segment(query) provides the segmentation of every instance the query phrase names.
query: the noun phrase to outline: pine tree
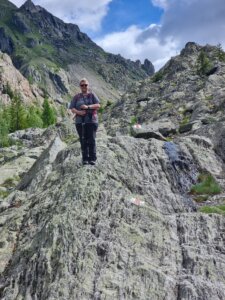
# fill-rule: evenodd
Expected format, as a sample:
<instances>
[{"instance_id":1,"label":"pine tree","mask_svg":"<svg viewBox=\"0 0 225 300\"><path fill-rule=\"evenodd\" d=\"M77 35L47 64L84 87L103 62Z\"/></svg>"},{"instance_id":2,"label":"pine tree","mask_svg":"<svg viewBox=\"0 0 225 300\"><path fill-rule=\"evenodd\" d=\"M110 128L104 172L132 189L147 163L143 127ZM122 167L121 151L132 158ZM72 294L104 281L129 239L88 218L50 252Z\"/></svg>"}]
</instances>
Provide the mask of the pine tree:
<instances>
[{"instance_id":1,"label":"pine tree","mask_svg":"<svg viewBox=\"0 0 225 300\"><path fill-rule=\"evenodd\" d=\"M27 126L30 128L41 128L43 127L43 123L39 110L33 106L29 107L27 115Z\"/></svg>"},{"instance_id":2,"label":"pine tree","mask_svg":"<svg viewBox=\"0 0 225 300\"><path fill-rule=\"evenodd\" d=\"M212 64L204 51L201 51L197 60L197 71L199 75L207 75L207 74L212 67Z\"/></svg>"},{"instance_id":3,"label":"pine tree","mask_svg":"<svg viewBox=\"0 0 225 300\"><path fill-rule=\"evenodd\" d=\"M223 49L221 44L218 44L217 47L216 56L218 57L219 61L224 62L225 62L225 53Z\"/></svg>"},{"instance_id":4,"label":"pine tree","mask_svg":"<svg viewBox=\"0 0 225 300\"><path fill-rule=\"evenodd\" d=\"M55 123L56 121L56 116L55 112L52 107L51 107L47 98L46 97L43 104L43 108L42 119L44 127L47 127Z\"/></svg>"},{"instance_id":5,"label":"pine tree","mask_svg":"<svg viewBox=\"0 0 225 300\"><path fill-rule=\"evenodd\" d=\"M10 117L8 116L8 112L5 107L1 107L0 110L0 147L5 147L9 146L9 138L8 134L9 134L10 121Z\"/></svg>"},{"instance_id":6,"label":"pine tree","mask_svg":"<svg viewBox=\"0 0 225 300\"><path fill-rule=\"evenodd\" d=\"M11 101L10 111L11 117L10 131L13 132L17 130L19 130L24 129L28 127L27 125L26 110L24 106L23 102L20 95L17 93L16 93Z\"/></svg>"}]
</instances>

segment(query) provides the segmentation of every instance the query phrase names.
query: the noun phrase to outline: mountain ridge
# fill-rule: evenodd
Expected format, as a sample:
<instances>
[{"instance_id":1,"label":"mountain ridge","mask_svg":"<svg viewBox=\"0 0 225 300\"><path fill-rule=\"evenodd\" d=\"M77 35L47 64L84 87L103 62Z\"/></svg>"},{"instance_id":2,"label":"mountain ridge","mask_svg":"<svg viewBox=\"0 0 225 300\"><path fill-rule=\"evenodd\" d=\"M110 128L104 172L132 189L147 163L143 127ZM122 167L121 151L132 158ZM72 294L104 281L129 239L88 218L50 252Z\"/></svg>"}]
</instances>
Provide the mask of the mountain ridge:
<instances>
[{"instance_id":1,"label":"mountain ridge","mask_svg":"<svg viewBox=\"0 0 225 300\"><path fill-rule=\"evenodd\" d=\"M133 62L118 55L107 53L90 39L86 34L81 32L78 26L74 24L64 22L50 13L44 8L35 5L32 1L28 0L19 8L12 7L5 12L4 16L0 22L0 50L8 53L11 57L16 67L21 71L24 76L37 83L42 89L51 86L50 92L54 96L60 95L64 97L72 94L77 90L77 86L81 77L90 77L90 81L93 81L93 88L99 91L100 96L113 100L119 97L118 91L123 92L136 80L142 79L154 73L154 67L147 59L143 65L139 61ZM61 85L56 83L61 80ZM62 84L65 88L61 89Z\"/></svg>"}]
</instances>

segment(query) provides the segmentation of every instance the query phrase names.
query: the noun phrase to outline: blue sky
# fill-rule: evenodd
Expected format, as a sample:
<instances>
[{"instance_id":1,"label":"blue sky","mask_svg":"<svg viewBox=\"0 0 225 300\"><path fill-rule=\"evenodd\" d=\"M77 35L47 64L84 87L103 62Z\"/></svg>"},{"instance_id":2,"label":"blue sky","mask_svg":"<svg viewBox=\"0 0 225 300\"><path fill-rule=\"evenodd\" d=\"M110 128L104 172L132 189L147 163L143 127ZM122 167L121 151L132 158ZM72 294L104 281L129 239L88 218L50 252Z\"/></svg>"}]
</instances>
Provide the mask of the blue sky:
<instances>
[{"instance_id":1,"label":"blue sky","mask_svg":"<svg viewBox=\"0 0 225 300\"><path fill-rule=\"evenodd\" d=\"M109 4L108 13L104 18L102 22L102 26L100 32L95 32L89 31L89 35L93 38L97 36L101 36L107 33L124 30L130 26L134 24L138 24L142 28L148 27L147 26L152 23L159 23L161 17L163 13L162 9L153 5L150 0L141 0L137 1L127 0L114 0Z\"/></svg>"},{"instance_id":2,"label":"blue sky","mask_svg":"<svg viewBox=\"0 0 225 300\"><path fill-rule=\"evenodd\" d=\"M177 55L187 42L192 41L203 45L207 43L214 45L221 43L225 48L225 0L62 0L32 0L36 5L40 5L45 8L53 14L65 21L77 24L83 32L87 33L92 39L106 51L116 54L120 54L125 57L134 60L140 59L143 62L146 57L152 61L157 70L165 64L172 56ZM11 0L18 6L23 4L24 0Z\"/></svg>"}]
</instances>

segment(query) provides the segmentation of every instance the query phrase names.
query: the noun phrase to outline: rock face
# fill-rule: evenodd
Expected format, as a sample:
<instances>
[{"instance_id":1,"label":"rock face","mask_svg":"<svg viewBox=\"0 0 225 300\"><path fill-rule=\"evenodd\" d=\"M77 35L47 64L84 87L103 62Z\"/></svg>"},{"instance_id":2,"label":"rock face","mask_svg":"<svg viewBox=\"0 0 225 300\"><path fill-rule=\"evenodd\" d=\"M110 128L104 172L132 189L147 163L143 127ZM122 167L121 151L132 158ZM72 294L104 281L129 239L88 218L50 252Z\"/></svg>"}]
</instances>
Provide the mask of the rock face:
<instances>
[{"instance_id":1,"label":"rock face","mask_svg":"<svg viewBox=\"0 0 225 300\"><path fill-rule=\"evenodd\" d=\"M135 117L138 123L153 126L154 123L161 124L168 122L172 123L171 134L174 134L174 129L182 132L189 132L198 128L204 123L211 123L224 118L224 108L225 88L225 53L217 47L207 45L203 47L194 43L188 43L178 56L174 57L158 72L153 76L143 81L136 83L133 88L123 95L121 100L115 104L114 109L106 111L105 117L105 121L109 120L108 131L112 136L121 131L124 133L129 131L131 119ZM199 58L201 53L205 55L209 61L204 74L198 73L202 66L199 62Z\"/></svg>"},{"instance_id":2,"label":"rock face","mask_svg":"<svg viewBox=\"0 0 225 300\"><path fill-rule=\"evenodd\" d=\"M80 142L65 143L73 133L71 127L62 125L48 130L39 135L32 131L26 135L37 142L24 144L31 150L42 144L43 139L48 141L27 172L21 175L20 181L7 197L0 199L0 298L4 300L28 299L45 300L113 300L225 300L225 215L217 213L204 213L199 210L216 204L225 205L225 123L222 110L223 102L224 63L218 61L219 70L213 75L194 75L196 60L202 48L190 42L179 56L173 59L161 71L167 79L162 79L160 73L154 78L138 83L139 89L137 94L133 91L109 109L105 114L97 136L98 161L96 166L81 166ZM220 188L216 195L210 193L207 200L197 199L191 190L203 173L210 174ZM122 131L120 127L127 122L127 116L136 116L145 122L141 132L136 128L132 133L130 126ZM193 125L190 130L184 133L180 132L179 113L188 116ZM215 48L208 46L204 49L209 55L214 53ZM25 132L15 134L14 138L23 139ZM160 113L156 108L167 105L166 110ZM4 191L7 180L0 187L0 196ZM171 91L175 78L177 90ZM5 162L0 165L0 172L4 168ZM144 103L149 101L149 107Z\"/></svg>"},{"instance_id":3,"label":"rock face","mask_svg":"<svg viewBox=\"0 0 225 300\"><path fill-rule=\"evenodd\" d=\"M42 102L43 98L42 92L35 84L31 85L28 81L14 66L12 62L10 57L7 54L0 52L0 70L1 68L0 77L0 104L9 102L10 100L10 96L8 95L7 86L10 86L10 89L14 92L16 92L20 94L25 103L29 104L35 101L40 102Z\"/></svg>"},{"instance_id":4,"label":"rock face","mask_svg":"<svg viewBox=\"0 0 225 300\"><path fill-rule=\"evenodd\" d=\"M214 150L219 142L214 135L214 141L196 134L188 137L181 137L173 142L166 142L153 139L145 140L127 136L109 137L100 132L97 140L99 157L97 166L80 166L80 146L78 142L63 149L59 137L46 149L29 172L22 179L16 190L3 201L0 208L1 240L1 266L0 299L110 299L152 299L156 300L169 299L187 299L222 300L225 296L225 268L224 241L225 219L222 215L208 215L197 212L197 207L188 193L192 185L196 182L198 173L203 169L208 171L220 180L223 173L224 163Z\"/></svg>"},{"instance_id":5,"label":"rock face","mask_svg":"<svg viewBox=\"0 0 225 300\"><path fill-rule=\"evenodd\" d=\"M15 66L21 71L23 75L34 82L47 93L54 98L62 96L68 99L68 94L73 95L77 90L80 78L86 77L89 79L93 90L97 92L102 99L114 100L119 98L119 92L123 92L137 80L143 79L154 73L154 68L150 62L146 60L144 64L137 65L135 62L126 59L119 55L115 55L105 52L90 39L85 33L81 32L78 26L74 24L66 23L51 14L39 5L35 5L32 1L28 0L19 8L9 4L9 1L5 0L0 5L0 9L2 16L2 21L0 27L0 50L9 53Z\"/></svg>"}]
</instances>

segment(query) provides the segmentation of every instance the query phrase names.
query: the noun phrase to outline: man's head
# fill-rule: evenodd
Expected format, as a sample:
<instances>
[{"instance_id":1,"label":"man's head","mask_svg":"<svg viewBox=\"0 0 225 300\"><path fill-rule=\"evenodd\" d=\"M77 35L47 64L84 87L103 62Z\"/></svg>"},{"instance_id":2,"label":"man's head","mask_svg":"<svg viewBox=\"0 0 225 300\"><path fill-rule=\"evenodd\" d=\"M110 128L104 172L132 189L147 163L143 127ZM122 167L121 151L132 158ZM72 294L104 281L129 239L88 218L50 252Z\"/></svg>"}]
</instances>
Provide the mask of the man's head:
<instances>
[{"instance_id":1,"label":"man's head","mask_svg":"<svg viewBox=\"0 0 225 300\"><path fill-rule=\"evenodd\" d=\"M80 82L80 86L82 93L87 93L88 91L89 82L88 81L86 78L83 78Z\"/></svg>"}]
</instances>

